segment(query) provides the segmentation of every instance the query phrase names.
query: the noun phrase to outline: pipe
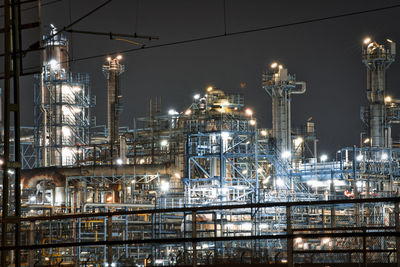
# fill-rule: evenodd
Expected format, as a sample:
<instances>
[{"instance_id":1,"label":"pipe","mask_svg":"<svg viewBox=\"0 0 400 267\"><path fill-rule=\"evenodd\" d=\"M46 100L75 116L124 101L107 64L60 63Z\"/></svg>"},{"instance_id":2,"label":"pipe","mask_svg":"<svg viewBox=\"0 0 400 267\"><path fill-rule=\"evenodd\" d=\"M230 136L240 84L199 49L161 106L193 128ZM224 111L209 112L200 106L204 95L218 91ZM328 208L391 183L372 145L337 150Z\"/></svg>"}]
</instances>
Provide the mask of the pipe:
<instances>
[{"instance_id":1,"label":"pipe","mask_svg":"<svg viewBox=\"0 0 400 267\"><path fill-rule=\"evenodd\" d=\"M85 203L83 207L83 211L86 212L86 208L90 206L95 207L119 207L126 208L124 207L131 208L155 208L155 205L153 204L141 204L123 203Z\"/></svg>"},{"instance_id":2,"label":"pipe","mask_svg":"<svg viewBox=\"0 0 400 267\"><path fill-rule=\"evenodd\" d=\"M110 176L133 175L155 174L168 175L177 171L175 165L165 164L141 164L139 165L123 165L117 166L105 165L70 167L51 167L39 168L28 170L22 170L21 175L21 180L24 188L33 188L39 181L46 180L54 181L56 186L65 186L66 177L91 176Z\"/></svg>"},{"instance_id":3,"label":"pipe","mask_svg":"<svg viewBox=\"0 0 400 267\"><path fill-rule=\"evenodd\" d=\"M297 85L301 85L301 89L299 91L295 90L292 89L290 92L292 94L302 94L306 92L306 82L300 81L294 83Z\"/></svg>"}]
</instances>

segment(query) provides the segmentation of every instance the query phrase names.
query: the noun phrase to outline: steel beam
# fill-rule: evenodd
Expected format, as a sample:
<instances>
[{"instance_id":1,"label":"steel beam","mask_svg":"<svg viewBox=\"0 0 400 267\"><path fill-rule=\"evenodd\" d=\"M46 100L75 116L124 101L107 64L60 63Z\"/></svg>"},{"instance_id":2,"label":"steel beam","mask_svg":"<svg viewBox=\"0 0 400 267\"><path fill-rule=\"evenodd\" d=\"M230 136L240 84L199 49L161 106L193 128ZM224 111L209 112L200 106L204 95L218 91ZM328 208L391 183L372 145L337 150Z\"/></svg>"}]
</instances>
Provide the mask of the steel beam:
<instances>
[{"instance_id":1,"label":"steel beam","mask_svg":"<svg viewBox=\"0 0 400 267\"><path fill-rule=\"evenodd\" d=\"M5 220L9 217L9 175L8 170L9 166L10 144L10 114L9 110L10 102L10 96L11 86L10 82L11 74L11 9L10 0L4 0L4 49L5 53L4 62L4 114L4 160L3 169L2 212L2 219ZM7 243L7 238L8 226L7 222L3 221L2 224L2 246L5 246ZM2 251L1 256L1 266L7 266L7 261L8 251Z\"/></svg>"}]
</instances>

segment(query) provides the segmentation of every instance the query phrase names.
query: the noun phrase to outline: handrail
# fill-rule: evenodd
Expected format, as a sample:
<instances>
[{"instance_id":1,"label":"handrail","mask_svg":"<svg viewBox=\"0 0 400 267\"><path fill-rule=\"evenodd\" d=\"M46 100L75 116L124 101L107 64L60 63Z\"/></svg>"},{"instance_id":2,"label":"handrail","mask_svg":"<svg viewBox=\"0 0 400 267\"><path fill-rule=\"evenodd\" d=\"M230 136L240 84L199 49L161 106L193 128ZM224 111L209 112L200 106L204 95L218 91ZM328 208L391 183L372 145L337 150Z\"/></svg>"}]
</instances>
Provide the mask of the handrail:
<instances>
[{"instance_id":1,"label":"handrail","mask_svg":"<svg viewBox=\"0 0 400 267\"><path fill-rule=\"evenodd\" d=\"M131 215L144 214L171 213L192 212L199 212L221 210L244 209L249 209L273 207L287 207L300 206L329 205L349 204L372 203L386 203L384 202L400 203L400 197L390 197L386 198L366 198L352 199L330 200L293 201L281 202L256 203L227 205L215 205L196 207L173 208L159 209L147 209L127 211L106 212L90 213L68 214L64 214L48 216L34 216L18 218L14 217L8 218L4 220L2 218L0 222L14 223L20 221L37 221L56 220L82 218L95 217Z\"/></svg>"}]
</instances>

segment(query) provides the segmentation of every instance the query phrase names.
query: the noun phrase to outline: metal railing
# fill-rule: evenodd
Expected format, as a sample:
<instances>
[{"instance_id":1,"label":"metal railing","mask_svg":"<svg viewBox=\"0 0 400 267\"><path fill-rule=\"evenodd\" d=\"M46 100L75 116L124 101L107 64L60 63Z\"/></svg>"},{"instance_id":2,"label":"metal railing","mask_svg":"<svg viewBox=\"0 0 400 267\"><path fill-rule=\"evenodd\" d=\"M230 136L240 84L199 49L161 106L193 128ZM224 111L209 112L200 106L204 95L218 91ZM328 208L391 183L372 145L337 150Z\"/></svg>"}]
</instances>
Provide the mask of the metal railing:
<instances>
[{"instance_id":1,"label":"metal railing","mask_svg":"<svg viewBox=\"0 0 400 267\"><path fill-rule=\"evenodd\" d=\"M234 260L238 263L284 263L290 266L315 263L357 263L365 266L370 263L395 264L400 265L400 256L397 252L400 245L399 198L382 198L380 199L357 199L317 201L261 203L234 205L220 205L201 207L158 209L141 209L140 205L133 207L121 207L120 211L42 216L6 219L7 224L20 223L22 230L22 241L20 246L14 246L10 231L9 245L0 247L1 251L20 250L27 260L37 255L38 259L63 258L67 251L71 252L73 261L79 263L86 262L109 263L122 262L128 259L147 264L207 264L228 263ZM84 231L88 234L78 239L78 233ZM91 258L86 257L85 250Z\"/></svg>"}]
</instances>

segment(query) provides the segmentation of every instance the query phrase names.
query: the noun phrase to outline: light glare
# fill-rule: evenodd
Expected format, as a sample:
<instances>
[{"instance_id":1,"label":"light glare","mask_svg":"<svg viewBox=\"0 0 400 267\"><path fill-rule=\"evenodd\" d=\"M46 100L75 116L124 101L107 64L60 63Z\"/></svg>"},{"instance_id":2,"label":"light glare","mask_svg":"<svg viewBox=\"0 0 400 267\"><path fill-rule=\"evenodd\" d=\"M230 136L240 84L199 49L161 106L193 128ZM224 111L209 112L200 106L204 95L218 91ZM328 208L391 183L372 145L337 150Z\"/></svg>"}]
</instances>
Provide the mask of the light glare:
<instances>
[{"instance_id":1,"label":"light glare","mask_svg":"<svg viewBox=\"0 0 400 267\"><path fill-rule=\"evenodd\" d=\"M168 182L164 181L161 181L161 183L160 187L161 191L165 192L169 190L170 186Z\"/></svg>"},{"instance_id":2,"label":"light glare","mask_svg":"<svg viewBox=\"0 0 400 267\"><path fill-rule=\"evenodd\" d=\"M279 178L279 179L276 180L276 186L279 187L284 187L284 181L283 180Z\"/></svg>"},{"instance_id":3,"label":"light glare","mask_svg":"<svg viewBox=\"0 0 400 267\"><path fill-rule=\"evenodd\" d=\"M253 115L253 111L251 109L247 108L245 111L245 112L248 116L252 116Z\"/></svg>"},{"instance_id":4,"label":"light glare","mask_svg":"<svg viewBox=\"0 0 400 267\"><path fill-rule=\"evenodd\" d=\"M169 115L175 115L179 114L176 110L172 109L171 108L168 112Z\"/></svg>"},{"instance_id":5,"label":"light glare","mask_svg":"<svg viewBox=\"0 0 400 267\"><path fill-rule=\"evenodd\" d=\"M303 139L302 137L298 137L295 139L294 140L295 147L297 147L302 144L304 140Z\"/></svg>"},{"instance_id":6,"label":"light glare","mask_svg":"<svg viewBox=\"0 0 400 267\"><path fill-rule=\"evenodd\" d=\"M228 139L230 135L229 132L221 132L221 138L224 140Z\"/></svg>"},{"instance_id":7,"label":"light glare","mask_svg":"<svg viewBox=\"0 0 400 267\"><path fill-rule=\"evenodd\" d=\"M290 151L284 151L282 154L282 158L287 159L291 157L291 155Z\"/></svg>"},{"instance_id":8,"label":"light glare","mask_svg":"<svg viewBox=\"0 0 400 267\"><path fill-rule=\"evenodd\" d=\"M159 143L162 144L160 145L164 147L168 145L168 141L167 140L163 140Z\"/></svg>"},{"instance_id":9,"label":"light glare","mask_svg":"<svg viewBox=\"0 0 400 267\"><path fill-rule=\"evenodd\" d=\"M48 62L48 63L50 66L51 70L59 70L59 64L57 60L53 59Z\"/></svg>"}]
</instances>

